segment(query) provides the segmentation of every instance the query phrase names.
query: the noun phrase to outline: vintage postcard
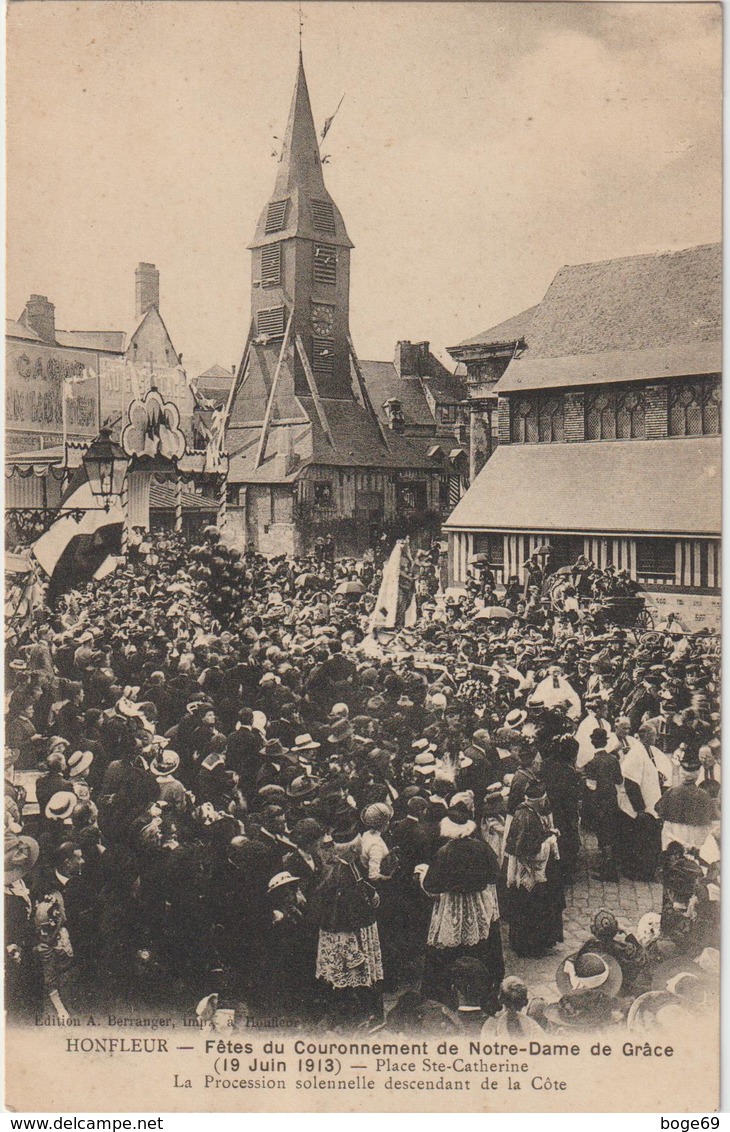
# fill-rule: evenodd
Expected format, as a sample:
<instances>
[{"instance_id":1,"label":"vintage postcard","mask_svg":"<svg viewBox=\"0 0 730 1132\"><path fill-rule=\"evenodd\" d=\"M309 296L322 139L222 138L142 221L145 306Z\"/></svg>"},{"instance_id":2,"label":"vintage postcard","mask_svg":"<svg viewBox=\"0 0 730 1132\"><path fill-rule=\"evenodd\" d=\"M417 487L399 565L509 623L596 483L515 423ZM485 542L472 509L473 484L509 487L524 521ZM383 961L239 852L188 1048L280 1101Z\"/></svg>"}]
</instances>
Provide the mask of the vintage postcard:
<instances>
[{"instance_id":1,"label":"vintage postcard","mask_svg":"<svg viewBox=\"0 0 730 1132\"><path fill-rule=\"evenodd\" d=\"M709 3L317 3L26 0L7 6L7 312L5 347L5 1100L12 1112L667 1112L711 1115L719 1109L721 400L721 5Z\"/></svg>"}]
</instances>

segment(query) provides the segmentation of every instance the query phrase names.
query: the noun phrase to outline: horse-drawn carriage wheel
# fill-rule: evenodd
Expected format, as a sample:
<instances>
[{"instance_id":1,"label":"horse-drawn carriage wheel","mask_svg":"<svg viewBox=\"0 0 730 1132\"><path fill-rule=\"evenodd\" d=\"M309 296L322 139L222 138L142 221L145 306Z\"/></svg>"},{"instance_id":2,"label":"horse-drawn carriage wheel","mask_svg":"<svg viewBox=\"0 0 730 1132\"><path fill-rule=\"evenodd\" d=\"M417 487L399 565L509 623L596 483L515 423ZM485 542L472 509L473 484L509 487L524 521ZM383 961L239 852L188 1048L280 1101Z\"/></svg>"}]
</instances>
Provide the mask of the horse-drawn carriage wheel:
<instances>
[{"instance_id":1,"label":"horse-drawn carriage wheel","mask_svg":"<svg viewBox=\"0 0 730 1132\"><path fill-rule=\"evenodd\" d=\"M654 627L654 621L652 615L648 609L644 607L638 613L636 621L637 628L640 628L645 631L652 630Z\"/></svg>"}]
</instances>

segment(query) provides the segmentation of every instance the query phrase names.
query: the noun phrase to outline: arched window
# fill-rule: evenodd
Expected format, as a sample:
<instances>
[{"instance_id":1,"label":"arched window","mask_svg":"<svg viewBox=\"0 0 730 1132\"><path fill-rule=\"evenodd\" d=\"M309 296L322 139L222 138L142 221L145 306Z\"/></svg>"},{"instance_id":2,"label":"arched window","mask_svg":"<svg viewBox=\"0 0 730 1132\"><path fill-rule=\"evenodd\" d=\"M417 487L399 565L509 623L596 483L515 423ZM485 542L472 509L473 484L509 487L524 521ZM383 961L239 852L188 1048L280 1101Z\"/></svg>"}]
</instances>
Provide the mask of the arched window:
<instances>
[{"instance_id":1,"label":"arched window","mask_svg":"<svg viewBox=\"0 0 730 1132\"><path fill-rule=\"evenodd\" d=\"M564 421L562 396L547 397L540 395L528 397L513 402L511 410L511 439L513 443L545 443L562 442L564 438Z\"/></svg>"},{"instance_id":2,"label":"arched window","mask_svg":"<svg viewBox=\"0 0 730 1132\"><path fill-rule=\"evenodd\" d=\"M538 410L538 427L539 441L545 443L562 442L564 438L563 404L561 398L554 398L540 402Z\"/></svg>"},{"instance_id":3,"label":"arched window","mask_svg":"<svg viewBox=\"0 0 730 1132\"><path fill-rule=\"evenodd\" d=\"M585 400L585 436L587 440L640 439L645 438L645 401L643 391L639 389L614 390L605 388L588 393Z\"/></svg>"},{"instance_id":4,"label":"arched window","mask_svg":"<svg viewBox=\"0 0 730 1132\"><path fill-rule=\"evenodd\" d=\"M512 442L517 443L536 443L539 435L537 405L533 400L525 399L517 402L512 412Z\"/></svg>"},{"instance_id":5,"label":"arched window","mask_svg":"<svg viewBox=\"0 0 730 1132\"><path fill-rule=\"evenodd\" d=\"M645 439L645 402L642 394L636 390L629 390L617 396L616 431L617 438L624 439Z\"/></svg>"},{"instance_id":6,"label":"arched window","mask_svg":"<svg viewBox=\"0 0 730 1132\"><path fill-rule=\"evenodd\" d=\"M716 435L720 433L721 405L721 388L718 382L683 383L669 389L669 415L668 430L670 436L687 436Z\"/></svg>"},{"instance_id":7,"label":"arched window","mask_svg":"<svg viewBox=\"0 0 730 1132\"><path fill-rule=\"evenodd\" d=\"M604 440L616 438L616 401L615 394L611 391L601 390L586 396L586 440Z\"/></svg>"}]
</instances>

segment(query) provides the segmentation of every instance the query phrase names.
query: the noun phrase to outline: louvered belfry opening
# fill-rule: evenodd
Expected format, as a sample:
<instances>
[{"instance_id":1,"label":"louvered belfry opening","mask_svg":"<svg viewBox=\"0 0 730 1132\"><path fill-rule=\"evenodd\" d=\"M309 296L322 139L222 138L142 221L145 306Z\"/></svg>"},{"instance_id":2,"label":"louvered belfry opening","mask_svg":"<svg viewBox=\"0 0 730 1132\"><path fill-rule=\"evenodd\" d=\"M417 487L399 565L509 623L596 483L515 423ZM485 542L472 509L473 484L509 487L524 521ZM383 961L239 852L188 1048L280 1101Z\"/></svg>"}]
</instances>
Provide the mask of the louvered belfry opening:
<instances>
[{"instance_id":1,"label":"louvered belfry opening","mask_svg":"<svg viewBox=\"0 0 730 1132\"><path fill-rule=\"evenodd\" d=\"M314 248L314 281L321 284L335 286L337 279L337 250L334 246L317 243Z\"/></svg>"},{"instance_id":2,"label":"louvered belfry opening","mask_svg":"<svg viewBox=\"0 0 730 1132\"><path fill-rule=\"evenodd\" d=\"M334 371L334 344L332 339L319 336L313 336L312 359L312 365L313 373L317 376L331 376Z\"/></svg>"},{"instance_id":3,"label":"louvered belfry opening","mask_svg":"<svg viewBox=\"0 0 730 1132\"><path fill-rule=\"evenodd\" d=\"M287 204L287 199L269 202L265 227L265 234L271 234L280 231L284 228Z\"/></svg>"},{"instance_id":4,"label":"louvered belfry opening","mask_svg":"<svg viewBox=\"0 0 730 1132\"><path fill-rule=\"evenodd\" d=\"M263 287L271 287L280 285L281 281L281 243L275 243L264 246L261 251L261 282Z\"/></svg>"},{"instance_id":5,"label":"louvered belfry opening","mask_svg":"<svg viewBox=\"0 0 730 1132\"><path fill-rule=\"evenodd\" d=\"M335 233L335 224L333 206L332 201L312 199L311 204L314 228L319 231L334 235Z\"/></svg>"},{"instance_id":6,"label":"louvered belfry opening","mask_svg":"<svg viewBox=\"0 0 730 1132\"><path fill-rule=\"evenodd\" d=\"M259 311L257 315L257 331L259 335L264 335L270 338L274 338L283 337L285 328L285 310L283 306L264 309Z\"/></svg>"}]
</instances>

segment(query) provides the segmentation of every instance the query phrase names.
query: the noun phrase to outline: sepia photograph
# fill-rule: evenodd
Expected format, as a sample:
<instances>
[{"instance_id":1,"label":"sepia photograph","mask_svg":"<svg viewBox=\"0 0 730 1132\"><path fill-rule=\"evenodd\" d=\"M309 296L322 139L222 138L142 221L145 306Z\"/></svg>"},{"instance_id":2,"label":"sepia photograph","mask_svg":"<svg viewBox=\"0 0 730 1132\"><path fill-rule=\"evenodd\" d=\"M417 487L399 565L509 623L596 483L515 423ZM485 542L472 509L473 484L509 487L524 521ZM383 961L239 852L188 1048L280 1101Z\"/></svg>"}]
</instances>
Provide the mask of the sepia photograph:
<instances>
[{"instance_id":1,"label":"sepia photograph","mask_svg":"<svg viewBox=\"0 0 730 1132\"><path fill-rule=\"evenodd\" d=\"M722 407L722 7L715 3L268 2L264 0L11 0L7 7L5 447L5 1101L16 1112L717 1112L720 1104L720 703Z\"/></svg>"}]
</instances>

